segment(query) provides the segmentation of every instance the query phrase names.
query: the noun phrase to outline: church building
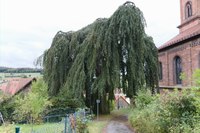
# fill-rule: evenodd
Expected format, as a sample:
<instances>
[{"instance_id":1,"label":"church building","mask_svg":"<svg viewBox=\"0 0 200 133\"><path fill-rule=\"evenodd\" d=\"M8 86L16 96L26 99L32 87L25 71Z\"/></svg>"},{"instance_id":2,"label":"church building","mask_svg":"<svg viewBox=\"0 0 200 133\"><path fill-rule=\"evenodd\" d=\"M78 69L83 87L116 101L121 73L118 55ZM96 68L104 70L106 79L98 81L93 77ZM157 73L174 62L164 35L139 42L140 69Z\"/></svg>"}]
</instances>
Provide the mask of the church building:
<instances>
[{"instance_id":1,"label":"church building","mask_svg":"<svg viewBox=\"0 0 200 133\"><path fill-rule=\"evenodd\" d=\"M194 71L198 68L200 68L200 0L180 0L180 12L181 24L176 28L179 28L179 34L158 48L159 56L159 63L160 71L159 84L160 88L171 88L175 86L179 88L185 87L193 84L187 80L191 77ZM182 72L186 74L186 79L183 80L179 78Z\"/></svg>"}]
</instances>

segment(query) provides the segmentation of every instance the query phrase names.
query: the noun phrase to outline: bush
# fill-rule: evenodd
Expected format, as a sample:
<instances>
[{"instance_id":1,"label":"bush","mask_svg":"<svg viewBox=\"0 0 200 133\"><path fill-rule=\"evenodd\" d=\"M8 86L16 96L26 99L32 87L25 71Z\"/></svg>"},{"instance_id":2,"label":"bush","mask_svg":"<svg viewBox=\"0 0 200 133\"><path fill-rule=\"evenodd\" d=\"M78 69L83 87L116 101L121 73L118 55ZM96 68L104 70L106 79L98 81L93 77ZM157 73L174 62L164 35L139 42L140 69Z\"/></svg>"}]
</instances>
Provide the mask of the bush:
<instances>
[{"instance_id":1,"label":"bush","mask_svg":"<svg viewBox=\"0 0 200 133\"><path fill-rule=\"evenodd\" d=\"M149 107L142 110L137 109L139 108L134 109L134 111L130 114L128 118L130 125L134 127L137 131L144 133L154 133L161 132L162 129L160 129L157 121L155 116L154 115L154 107Z\"/></svg>"},{"instance_id":2,"label":"bush","mask_svg":"<svg viewBox=\"0 0 200 133\"><path fill-rule=\"evenodd\" d=\"M137 108L133 110L135 111L129 116L129 122L132 126L136 127L138 131L146 133L146 132L151 133L157 132L161 133L165 133L173 131L174 132L186 132L191 130L195 127L196 123L200 123L199 122L196 116L197 116L197 109L195 105L194 104L194 98L186 94L182 94L176 89L175 88L175 92L168 92L167 90L168 95L156 96L150 96L153 98L149 98L147 95L145 100L145 98L146 92L142 94L140 93L137 98L136 96L136 100L141 102L136 102ZM151 101L152 102L147 102L147 101Z\"/></svg>"},{"instance_id":3,"label":"bush","mask_svg":"<svg viewBox=\"0 0 200 133\"><path fill-rule=\"evenodd\" d=\"M23 74L21 74L20 77L23 78L28 78L27 75Z\"/></svg>"},{"instance_id":4,"label":"bush","mask_svg":"<svg viewBox=\"0 0 200 133\"><path fill-rule=\"evenodd\" d=\"M135 99L136 106L138 109L142 109L146 107L147 105L152 103L155 99L155 98L151 96L149 92L151 91L149 90L141 89L143 90L139 90L137 93L137 95Z\"/></svg>"},{"instance_id":5,"label":"bush","mask_svg":"<svg viewBox=\"0 0 200 133\"><path fill-rule=\"evenodd\" d=\"M88 133L89 132L88 125L88 120L90 119L84 119L82 115L78 115L76 118L76 128L78 133ZM80 108L78 112L83 113L83 110L81 109Z\"/></svg>"},{"instance_id":6,"label":"bush","mask_svg":"<svg viewBox=\"0 0 200 133\"><path fill-rule=\"evenodd\" d=\"M136 99L136 103L137 107L134 111L129 117L129 123L133 126L140 132L146 132L150 133L152 132L167 133L172 132L177 133L200 132L200 86L200 71L198 68L194 73L192 78L191 79L194 83L195 85L190 88L192 89L183 89L180 93L176 87L173 92L169 92L168 90L165 90L167 94L165 95L149 96L151 95L144 91L139 91L137 96ZM185 77L185 74L182 74L181 78Z\"/></svg>"},{"instance_id":7,"label":"bush","mask_svg":"<svg viewBox=\"0 0 200 133\"><path fill-rule=\"evenodd\" d=\"M110 112L115 109L116 104L115 103L113 100L109 100Z\"/></svg>"}]
</instances>

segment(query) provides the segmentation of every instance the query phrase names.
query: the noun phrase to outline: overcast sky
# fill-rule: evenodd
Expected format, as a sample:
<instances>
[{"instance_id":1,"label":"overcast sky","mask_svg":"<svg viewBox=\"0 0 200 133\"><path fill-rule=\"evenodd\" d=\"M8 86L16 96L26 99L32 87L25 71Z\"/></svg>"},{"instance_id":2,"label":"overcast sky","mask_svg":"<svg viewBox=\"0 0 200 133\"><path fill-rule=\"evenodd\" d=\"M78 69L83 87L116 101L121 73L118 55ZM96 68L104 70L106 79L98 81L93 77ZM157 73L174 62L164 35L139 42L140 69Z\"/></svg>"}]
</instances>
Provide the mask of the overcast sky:
<instances>
[{"instance_id":1,"label":"overcast sky","mask_svg":"<svg viewBox=\"0 0 200 133\"><path fill-rule=\"evenodd\" d=\"M49 48L51 44L52 40L56 33L60 30L66 32L71 30L76 31L89 24L95 21L97 18L104 17L108 18L116 11L119 6L126 2L126 0L75 0L77 1L69 0L0 0L0 66L11 67L17 68L18 67L29 67L36 68L33 64L34 60L38 57L43 54L43 51ZM180 24L180 0L132 0L135 4L138 7L142 10L147 23L146 33L151 36L152 36L157 47L161 46L163 44L175 36L180 32L176 27Z\"/></svg>"}]
</instances>

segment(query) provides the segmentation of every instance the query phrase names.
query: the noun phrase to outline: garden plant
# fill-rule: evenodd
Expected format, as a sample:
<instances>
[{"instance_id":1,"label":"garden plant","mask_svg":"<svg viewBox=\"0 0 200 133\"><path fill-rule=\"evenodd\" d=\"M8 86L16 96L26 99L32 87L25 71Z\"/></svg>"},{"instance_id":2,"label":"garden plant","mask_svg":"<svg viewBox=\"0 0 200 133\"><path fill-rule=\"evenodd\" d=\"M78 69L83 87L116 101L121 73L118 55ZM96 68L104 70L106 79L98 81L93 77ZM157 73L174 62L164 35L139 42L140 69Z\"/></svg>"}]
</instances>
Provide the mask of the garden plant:
<instances>
[{"instance_id":1,"label":"garden plant","mask_svg":"<svg viewBox=\"0 0 200 133\"><path fill-rule=\"evenodd\" d=\"M183 89L179 90L175 87L174 92L170 92L167 90L165 90L165 94L150 95L148 91L149 90L138 91L137 95L135 99L136 107L131 115L129 115L129 123L140 132L147 133L153 133L157 132L162 133L171 133L169 132L178 133L184 133L193 132L195 133L200 132L200 69L196 69L196 70L193 74L191 79L189 80L194 84L193 86L189 86ZM184 79L185 75L186 74L182 74L181 78Z\"/></svg>"}]
</instances>

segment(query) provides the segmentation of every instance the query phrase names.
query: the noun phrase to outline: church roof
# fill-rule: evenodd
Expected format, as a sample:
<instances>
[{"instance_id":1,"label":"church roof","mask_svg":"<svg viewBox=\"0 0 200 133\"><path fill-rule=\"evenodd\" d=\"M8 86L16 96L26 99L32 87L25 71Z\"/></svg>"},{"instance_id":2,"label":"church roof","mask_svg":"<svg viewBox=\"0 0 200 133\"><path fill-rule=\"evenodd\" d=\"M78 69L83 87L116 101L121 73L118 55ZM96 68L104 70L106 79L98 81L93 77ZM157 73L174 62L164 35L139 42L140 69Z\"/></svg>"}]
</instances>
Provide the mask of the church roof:
<instances>
[{"instance_id":1,"label":"church roof","mask_svg":"<svg viewBox=\"0 0 200 133\"><path fill-rule=\"evenodd\" d=\"M164 44L157 49L160 50L176 44L177 43L185 40L195 36L199 34L200 34L200 24L197 25L192 27L180 33L176 36Z\"/></svg>"}]
</instances>

